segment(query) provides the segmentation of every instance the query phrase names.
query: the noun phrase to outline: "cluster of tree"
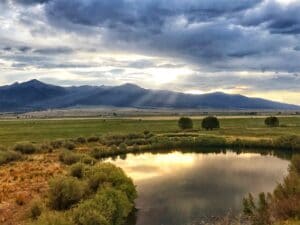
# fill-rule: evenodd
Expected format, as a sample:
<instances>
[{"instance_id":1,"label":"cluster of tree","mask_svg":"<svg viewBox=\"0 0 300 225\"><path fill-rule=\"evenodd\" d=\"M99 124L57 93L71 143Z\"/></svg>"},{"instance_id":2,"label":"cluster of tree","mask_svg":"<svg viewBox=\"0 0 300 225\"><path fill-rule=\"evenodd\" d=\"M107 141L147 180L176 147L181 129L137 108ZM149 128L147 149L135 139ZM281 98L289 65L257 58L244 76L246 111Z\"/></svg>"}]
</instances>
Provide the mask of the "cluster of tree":
<instances>
[{"instance_id":1,"label":"cluster of tree","mask_svg":"<svg viewBox=\"0 0 300 225\"><path fill-rule=\"evenodd\" d=\"M207 130L211 130L220 128L220 123L217 117L213 116L209 116L207 117L206 117L202 120L201 125L202 128ZM193 129L193 122L191 118L187 117L181 117L178 121L178 125L180 129L185 130L189 129ZM271 117L267 117L264 122L266 126L271 127L278 127L279 125L279 120L278 118L274 116L269 116Z\"/></svg>"},{"instance_id":2,"label":"cluster of tree","mask_svg":"<svg viewBox=\"0 0 300 225\"><path fill-rule=\"evenodd\" d=\"M208 116L203 119L201 125L202 128L207 130L211 130L220 128L220 123L217 117L212 116ZM193 127L193 122L191 118L185 117L181 117L178 121L178 125L180 129L185 130L194 128Z\"/></svg>"}]
</instances>

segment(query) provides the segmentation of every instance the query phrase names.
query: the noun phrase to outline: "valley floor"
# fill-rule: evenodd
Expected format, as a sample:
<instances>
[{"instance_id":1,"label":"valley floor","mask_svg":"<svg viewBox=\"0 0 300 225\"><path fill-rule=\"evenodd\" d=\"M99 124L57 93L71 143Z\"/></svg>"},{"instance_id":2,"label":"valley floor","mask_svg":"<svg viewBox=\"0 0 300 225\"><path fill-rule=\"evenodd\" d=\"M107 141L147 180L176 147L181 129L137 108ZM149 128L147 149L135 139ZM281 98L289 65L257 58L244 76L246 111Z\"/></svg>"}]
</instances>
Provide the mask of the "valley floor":
<instances>
[{"instance_id":1,"label":"valley floor","mask_svg":"<svg viewBox=\"0 0 300 225\"><path fill-rule=\"evenodd\" d=\"M300 147L300 117L280 117L280 127L269 128L264 125L264 118L238 117L220 118L221 129L211 131L207 131L200 128L201 118L194 118L194 129L186 132L179 131L176 119L165 118L149 120L149 118L113 119L89 119L79 118L75 119L29 120L0 120L0 127L0 152L0 159L6 157L0 165L0 223L10 225L25 224L31 199L42 198L47 198L48 184L49 179L70 173L71 165L76 163L93 164L103 157L119 155L130 152L170 149L185 147L197 147L201 146L212 147L236 147L240 148L249 147L275 148L280 149L281 144L288 149L298 151ZM21 156L9 155L12 150L21 151ZM26 142L26 144L22 143L16 148L16 142ZM292 141L294 145L286 146ZM9 154L5 155L5 148ZM281 137L288 137L286 140ZM13 160L15 156L17 161Z\"/></svg>"},{"instance_id":2,"label":"valley floor","mask_svg":"<svg viewBox=\"0 0 300 225\"><path fill-rule=\"evenodd\" d=\"M40 143L40 142L58 139L63 139L81 137L98 136L112 134L118 134L139 133L147 130L156 134L162 133L179 132L177 124L177 118L173 117L159 117L152 120L147 117L127 119L118 118L116 119L78 118L74 119L28 120L24 119L16 120L0 120L0 145L7 146L13 145L17 142L27 141ZM194 120L194 131L198 134L222 136L247 137L252 138L270 138L285 135L300 135L300 116L292 116L290 117L280 117L280 127L274 128L269 128L265 126L263 117L226 117L220 118L221 129L210 131L200 129L201 121L197 116Z\"/></svg>"}]
</instances>

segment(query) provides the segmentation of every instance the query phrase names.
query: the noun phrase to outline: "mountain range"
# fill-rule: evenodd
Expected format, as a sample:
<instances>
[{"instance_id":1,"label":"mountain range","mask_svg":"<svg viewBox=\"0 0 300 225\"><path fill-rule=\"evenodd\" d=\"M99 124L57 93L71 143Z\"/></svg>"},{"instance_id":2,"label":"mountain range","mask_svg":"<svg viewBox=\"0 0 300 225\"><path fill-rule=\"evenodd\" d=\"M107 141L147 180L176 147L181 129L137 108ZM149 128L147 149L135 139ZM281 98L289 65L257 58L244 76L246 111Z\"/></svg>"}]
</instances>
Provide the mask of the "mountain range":
<instances>
[{"instance_id":1,"label":"mountain range","mask_svg":"<svg viewBox=\"0 0 300 225\"><path fill-rule=\"evenodd\" d=\"M198 95L181 93L177 92L162 90L157 90L145 89L134 84L126 84L118 86L80 86L64 87L47 84L36 80L32 80L22 83L17 83L0 87L0 112L18 112L51 109L67 108L71 107L98 106L129 107L136 108L159 108L182 109L203 109L246 110L300 110L300 106L288 104L257 98L251 98L240 95L232 95L219 92Z\"/></svg>"}]
</instances>

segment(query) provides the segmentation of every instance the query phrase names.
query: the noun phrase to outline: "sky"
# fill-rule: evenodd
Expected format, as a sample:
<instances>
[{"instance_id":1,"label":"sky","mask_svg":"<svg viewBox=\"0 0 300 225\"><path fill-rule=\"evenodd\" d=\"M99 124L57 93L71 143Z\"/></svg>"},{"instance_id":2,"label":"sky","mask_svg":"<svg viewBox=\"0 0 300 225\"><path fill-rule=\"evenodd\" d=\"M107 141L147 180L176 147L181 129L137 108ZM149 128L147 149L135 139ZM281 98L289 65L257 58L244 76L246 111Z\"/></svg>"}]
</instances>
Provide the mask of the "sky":
<instances>
[{"instance_id":1,"label":"sky","mask_svg":"<svg viewBox=\"0 0 300 225\"><path fill-rule=\"evenodd\" d=\"M58 85L119 85L125 83L134 83L145 88L164 89L196 94L219 91L234 94L241 94L253 97L261 97L273 100L296 104L300 104L300 0L294 0L94 0L0 0L0 85L36 79Z\"/></svg>"}]
</instances>

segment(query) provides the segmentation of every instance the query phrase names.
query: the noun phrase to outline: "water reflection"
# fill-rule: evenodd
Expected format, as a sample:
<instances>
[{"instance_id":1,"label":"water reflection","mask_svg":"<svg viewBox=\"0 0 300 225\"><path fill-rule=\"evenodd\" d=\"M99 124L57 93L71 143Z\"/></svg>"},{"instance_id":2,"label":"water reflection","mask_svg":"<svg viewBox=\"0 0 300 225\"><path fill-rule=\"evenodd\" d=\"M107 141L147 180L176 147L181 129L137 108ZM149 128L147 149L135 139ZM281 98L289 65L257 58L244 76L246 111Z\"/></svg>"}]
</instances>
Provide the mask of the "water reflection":
<instances>
[{"instance_id":1,"label":"water reflection","mask_svg":"<svg viewBox=\"0 0 300 225\"><path fill-rule=\"evenodd\" d=\"M257 194L262 191L272 191L276 184L281 181L287 171L288 161L269 155L262 155L255 153L244 153L238 154L231 152L217 154L213 153L189 153L174 152L165 154L155 154L147 153L139 155L128 154L125 160L120 159L116 159L112 162L123 168L127 174L133 178L138 190L139 196L136 202L137 211L135 221L130 225L180 225L193 224L205 220L214 216L221 216L226 214L230 210L234 213L240 212L242 199L247 193L251 192Z\"/></svg>"}]
</instances>

